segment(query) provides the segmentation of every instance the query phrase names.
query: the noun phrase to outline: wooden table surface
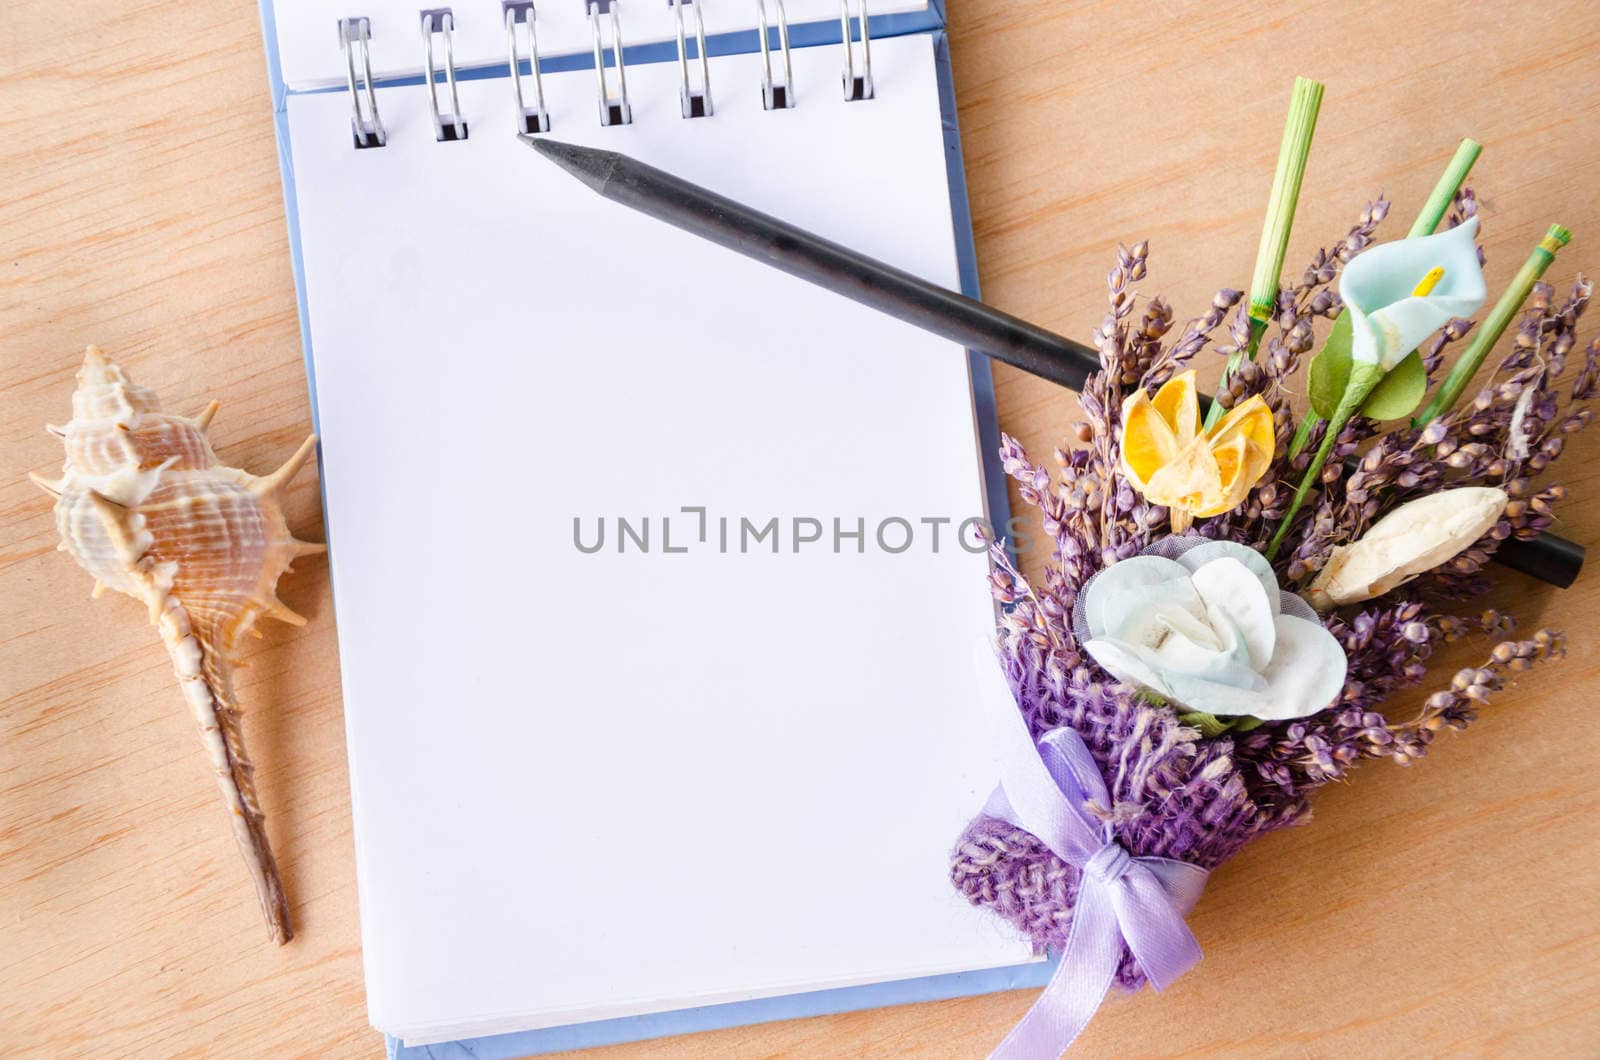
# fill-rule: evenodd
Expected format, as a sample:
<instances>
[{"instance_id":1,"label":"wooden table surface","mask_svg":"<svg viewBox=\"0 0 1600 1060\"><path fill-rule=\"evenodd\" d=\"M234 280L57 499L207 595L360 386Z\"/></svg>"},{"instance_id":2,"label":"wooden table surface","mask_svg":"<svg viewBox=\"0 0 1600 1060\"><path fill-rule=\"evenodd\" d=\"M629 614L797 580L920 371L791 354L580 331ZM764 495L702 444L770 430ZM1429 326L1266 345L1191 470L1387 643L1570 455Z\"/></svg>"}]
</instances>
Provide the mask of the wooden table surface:
<instances>
[{"instance_id":1,"label":"wooden table surface","mask_svg":"<svg viewBox=\"0 0 1600 1060\"><path fill-rule=\"evenodd\" d=\"M118 596L90 602L88 577L56 551L49 501L23 475L58 468L62 451L42 425L64 420L82 346L98 342L180 411L221 399L214 435L224 460L258 471L277 466L310 425L258 13L253 2L23 0L0 21L0 265L6 288L0 314L0 858L0 1051L37 1055L378 1055L382 1044L365 1020L335 634L324 563L305 560L281 589L307 628L270 627L252 650L241 691L264 804L300 934L286 949L270 945L165 654L136 604ZM952 2L949 24L981 273L989 300L1048 326L1085 339L1103 312L1103 278L1117 240L1150 239L1153 267L1145 292L1166 291L1182 319L1200 311L1216 286L1246 287L1292 75L1313 75L1329 85L1288 264L1293 270L1345 230L1367 198L1382 190L1396 202L1387 237L1400 235L1461 135L1488 145L1472 181L1481 191L1493 291L1552 220L1577 232L1551 277L1600 268L1600 6L1573 0L1528 9L1496 4ZM1571 658L1530 674L1464 735L1445 737L1411 770L1375 762L1318 798L1315 823L1265 838L1216 874L1191 922L1208 957L1164 996L1113 997L1083 1039L1082 1055L1594 1055L1600 1051L1600 778L1593 698L1600 641L1587 623L1600 573L1563 593L1508 574L1493 601L1570 634ZM612 1049L612 1057L981 1055L1028 1006L1030 994L1017 993L771 1025ZM1074 410L1070 394L1001 369L1001 424L1044 455ZM1594 549L1600 524L1600 427L1571 446L1556 475L1572 489L1561 532ZM321 536L315 474L305 472L289 495L290 523L303 538ZM1441 676L1484 651L1478 645L1435 657ZM448 545L418 566L449 563Z\"/></svg>"}]
</instances>

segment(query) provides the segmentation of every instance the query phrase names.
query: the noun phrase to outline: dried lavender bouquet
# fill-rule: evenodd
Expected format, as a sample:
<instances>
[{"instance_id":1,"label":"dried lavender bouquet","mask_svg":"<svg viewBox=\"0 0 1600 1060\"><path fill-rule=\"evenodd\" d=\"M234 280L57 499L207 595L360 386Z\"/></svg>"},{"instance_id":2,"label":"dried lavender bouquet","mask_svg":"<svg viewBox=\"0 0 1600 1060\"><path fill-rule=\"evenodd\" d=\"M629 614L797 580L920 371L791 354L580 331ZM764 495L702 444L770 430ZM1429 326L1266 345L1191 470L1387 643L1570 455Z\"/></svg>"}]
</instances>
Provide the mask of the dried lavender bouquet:
<instances>
[{"instance_id":1,"label":"dried lavender bouquet","mask_svg":"<svg viewBox=\"0 0 1600 1060\"><path fill-rule=\"evenodd\" d=\"M1376 244L1391 204L1380 197L1294 281L1280 284L1283 202L1275 195L1257 277L1249 300L1229 288L1175 334L1173 309L1159 296L1140 304L1133 286L1147 275L1147 244L1120 248L1108 278L1109 311L1095 335L1102 367L1081 392L1084 419L1047 469L1005 436L1002 463L1054 547L1040 581L1023 576L1001 541L991 541L992 591L1002 610L995 695L1027 725L1020 764L954 846L950 877L962 895L1008 920L1042 948L1066 952L1054 982L996 1055L1057 1055L1082 1028L1106 988L1072 945L1088 889L1124 887L1130 860L1153 869L1179 915L1192 903L1162 873L1170 861L1202 878L1256 836L1302 819L1311 793L1369 757L1412 763L1442 728L1463 729L1512 675L1563 651L1562 635L1545 629L1520 638L1508 613L1470 609L1469 599L1489 588L1488 559L1505 540L1539 535L1565 491L1545 479L1570 434L1588 425L1600 364L1600 338L1580 349L1576 332L1593 287L1580 276L1563 296L1537 279L1567 236L1554 227L1482 324L1466 319L1483 299L1476 198L1460 185L1478 149L1468 140L1407 238ZM1199 954L1179 919L1170 952L1139 960L1140 913L1118 906L1103 977L1130 988L1175 977ZM1402 716L1389 699L1430 679L1427 661L1437 644L1484 633L1493 644L1482 663L1445 677L1418 716ZM1202 424L1190 361L1215 338L1229 359L1215 407ZM1061 808L1030 816L1017 794L1043 759ZM1315 118L1305 121L1301 84L1279 171L1303 164ZM1468 384L1503 331L1515 328L1512 345L1467 401ZM1238 602L1252 575L1264 585L1270 621ZM1098 834L1078 849L1058 831L1073 814ZM1297 423L1289 398L1310 388L1313 408ZM1091 934L1111 921L1097 896ZM1300 653L1274 669L1271 621L1278 652ZM1466 347L1441 382L1446 353ZM1320 363L1300 369L1320 340Z\"/></svg>"}]
</instances>

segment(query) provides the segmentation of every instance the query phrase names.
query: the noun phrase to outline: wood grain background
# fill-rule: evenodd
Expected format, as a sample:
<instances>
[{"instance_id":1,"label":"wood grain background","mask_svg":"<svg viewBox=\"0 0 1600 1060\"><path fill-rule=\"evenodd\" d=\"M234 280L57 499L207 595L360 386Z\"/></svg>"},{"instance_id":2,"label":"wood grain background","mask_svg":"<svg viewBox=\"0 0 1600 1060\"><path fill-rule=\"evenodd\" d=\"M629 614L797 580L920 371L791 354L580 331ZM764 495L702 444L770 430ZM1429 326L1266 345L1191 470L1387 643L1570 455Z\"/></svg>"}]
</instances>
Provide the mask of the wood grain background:
<instances>
[{"instance_id":1,"label":"wood grain background","mask_svg":"<svg viewBox=\"0 0 1600 1060\"><path fill-rule=\"evenodd\" d=\"M263 798L300 933L287 949L270 946L162 649L133 601L88 599L89 579L55 548L48 501L23 476L60 465L60 446L41 427L64 419L81 347L99 342L179 411L222 400L214 435L224 459L256 471L277 465L310 426L260 32L254 3L23 0L0 19L0 395L0 995L5 1052L39 1056L378 1055L364 1011L335 637L324 565L304 560L282 591L309 627L268 629L241 681ZM1578 233L1550 275L1560 281L1599 265L1600 8L1591 3L1209 3L951 0L950 30L981 272L990 301L1085 339L1103 312L1102 280L1117 240L1151 239L1153 268L1145 291L1165 291L1184 319L1218 286L1246 286L1292 76L1305 73L1329 84L1288 267L1343 232L1367 198L1384 191L1396 202L1390 237L1399 235L1462 134L1488 145L1474 176L1484 208L1491 289L1500 287L1552 220ZM1570 633L1572 658L1531 674L1464 736L1445 738L1412 770L1374 763L1318 799L1315 825L1266 838L1216 874L1192 922L1208 958L1166 995L1112 998L1083 1040L1082 1055L1600 1055L1600 810L1594 694L1597 671L1592 572L1565 594L1508 575L1493 602ZM1031 1001L1017 993L743 1029L607 1050L612 1057L982 1055ZM1071 395L1001 368L1001 423L1041 454L1066 430ZM1600 430L1572 445L1556 476L1572 488L1561 532L1593 548L1600 525ZM291 523L303 538L321 534L314 473L289 493ZM1440 680L1484 650L1480 645L1436 657ZM419 572L450 562L447 549L415 558Z\"/></svg>"}]
</instances>

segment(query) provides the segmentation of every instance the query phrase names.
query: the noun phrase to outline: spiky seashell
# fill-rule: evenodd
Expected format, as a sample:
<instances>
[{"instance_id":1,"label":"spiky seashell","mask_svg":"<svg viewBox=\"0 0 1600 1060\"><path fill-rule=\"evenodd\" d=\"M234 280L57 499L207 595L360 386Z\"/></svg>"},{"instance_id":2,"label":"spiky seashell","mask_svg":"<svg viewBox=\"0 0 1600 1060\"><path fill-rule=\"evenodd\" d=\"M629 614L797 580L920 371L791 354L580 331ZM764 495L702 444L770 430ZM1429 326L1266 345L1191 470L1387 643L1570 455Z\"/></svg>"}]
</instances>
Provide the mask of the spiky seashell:
<instances>
[{"instance_id":1,"label":"spiky seashell","mask_svg":"<svg viewBox=\"0 0 1600 1060\"><path fill-rule=\"evenodd\" d=\"M153 392L135 384L95 346L89 346L78 374L71 422L50 432L63 439L67 455L63 478L53 482L34 474L34 481L56 497L55 517L63 549L96 579L95 597L109 587L144 602L170 655L187 704L199 728L274 941L282 944L292 937L287 903L263 824L232 685L238 641L263 614L298 625L306 622L275 598L275 584L296 557L322 551L325 546L294 540L275 495L315 451L314 435L278 470L262 478L218 462L205 433L218 404L213 402L195 418L164 414Z\"/></svg>"}]
</instances>

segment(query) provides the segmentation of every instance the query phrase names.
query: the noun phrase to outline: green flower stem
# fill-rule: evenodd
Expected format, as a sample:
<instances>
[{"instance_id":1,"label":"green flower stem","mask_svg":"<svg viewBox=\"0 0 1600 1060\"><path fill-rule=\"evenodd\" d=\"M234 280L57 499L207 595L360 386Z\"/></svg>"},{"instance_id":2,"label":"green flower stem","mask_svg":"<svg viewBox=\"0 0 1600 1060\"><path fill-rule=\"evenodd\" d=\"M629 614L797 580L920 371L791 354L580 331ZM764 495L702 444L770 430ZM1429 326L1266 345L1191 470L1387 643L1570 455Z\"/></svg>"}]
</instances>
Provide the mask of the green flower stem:
<instances>
[{"instance_id":1,"label":"green flower stem","mask_svg":"<svg viewBox=\"0 0 1600 1060\"><path fill-rule=\"evenodd\" d=\"M1424 204L1406 238L1416 238L1434 234L1482 150L1482 144L1470 138L1464 138ZM1299 424L1288 451L1289 458L1294 459L1304 448L1315 425L1324 421L1309 411Z\"/></svg>"},{"instance_id":2,"label":"green flower stem","mask_svg":"<svg viewBox=\"0 0 1600 1060\"><path fill-rule=\"evenodd\" d=\"M1298 425L1287 452L1290 460L1298 456L1308 442L1310 436L1316 425L1323 422L1321 418L1307 408L1307 413Z\"/></svg>"},{"instance_id":3,"label":"green flower stem","mask_svg":"<svg viewBox=\"0 0 1600 1060\"><path fill-rule=\"evenodd\" d=\"M1559 225L1552 225L1526 261L1460 357L1431 401L1412 422L1412 427L1421 428L1452 409L1488 354L1520 311L1534 284L1553 261L1556 252L1570 240L1570 231Z\"/></svg>"},{"instance_id":4,"label":"green flower stem","mask_svg":"<svg viewBox=\"0 0 1600 1060\"><path fill-rule=\"evenodd\" d=\"M1203 738L1213 739L1229 732L1246 733L1263 725L1263 719L1246 715L1221 717L1205 712L1186 712L1178 714L1178 721L1182 724L1198 729Z\"/></svg>"},{"instance_id":5,"label":"green flower stem","mask_svg":"<svg viewBox=\"0 0 1600 1060\"><path fill-rule=\"evenodd\" d=\"M1225 370L1219 394L1226 392L1229 382L1245 357L1254 358L1261 337L1276 307L1281 272L1324 90L1320 82L1299 76L1295 81L1250 290L1250 336L1245 349L1234 354ZM1213 399L1205 420L1208 429L1220 419L1224 411L1219 399Z\"/></svg>"},{"instance_id":6,"label":"green flower stem","mask_svg":"<svg viewBox=\"0 0 1600 1060\"><path fill-rule=\"evenodd\" d=\"M1274 559L1295 517L1311 490L1317 482L1342 430L1384 375L1383 368L1374 364L1358 363L1351 366L1350 378L1343 396L1328 426L1320 446L1305 472L1285 514L1265 553L1269 561Z\"/></svg>"},{"instance_id":7,"label":"green flower stem","mask_svg":"<svg viewBox=\"0 0 1600 1060\"><path fill-rule=\"evenodd\" d=\"M1264 326L1275 311L1281 272L1325 86L1315 80L1299 77L1295 82L1276 169L1250 291L1250 317Z\"/></svg>"},{"instance_id":8,"label":"green flower stem","mask_svg":"<svg viewBox=\"0 0 1600 1060\"><path fill-rule=\"evenodd\" d=\"M1197 729L1204 738L1213 739L1224 734L1234 728L1233 719L1221 719L1209 713L1203 712L1188 712L1178 714L1177 719L1181 724Z\"/></svg>"},{"instance_id":9,"label":"green flower stem","mask_svg":"<svg viewBox=\"0 0 1600 1060\"><path fill-rule=\"evenodd\" d=\"M1429 196L1406 238L1415 238L1433 234L1438 228L1466 177L1482 150L1482 144L1470 138L1464 138Z\"/></svg>"}]
</instances>

